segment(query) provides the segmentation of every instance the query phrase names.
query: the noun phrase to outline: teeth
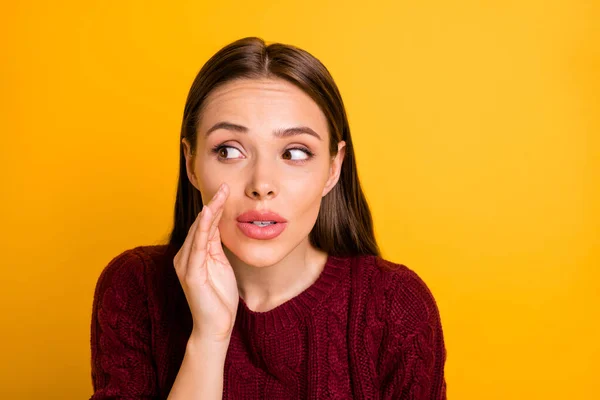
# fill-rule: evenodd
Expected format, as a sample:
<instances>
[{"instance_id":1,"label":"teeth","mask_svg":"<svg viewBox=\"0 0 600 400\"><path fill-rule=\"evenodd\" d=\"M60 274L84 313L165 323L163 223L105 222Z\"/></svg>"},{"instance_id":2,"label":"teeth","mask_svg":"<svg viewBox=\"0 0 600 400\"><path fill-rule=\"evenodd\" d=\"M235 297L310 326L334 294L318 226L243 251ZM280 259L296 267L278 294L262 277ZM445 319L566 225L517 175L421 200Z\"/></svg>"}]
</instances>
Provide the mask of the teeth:
<instances>
[{"instance_id":1,"label":"teeth","mask_svg":"<svg viewBox=\"0 0 600 400\"><path fill-rule=\"evenodd\" d=\"M275 224L275 222L273 221L253 221L252 223L259 226L266 226L271 224Z\"/></svg>"}]
</instances>

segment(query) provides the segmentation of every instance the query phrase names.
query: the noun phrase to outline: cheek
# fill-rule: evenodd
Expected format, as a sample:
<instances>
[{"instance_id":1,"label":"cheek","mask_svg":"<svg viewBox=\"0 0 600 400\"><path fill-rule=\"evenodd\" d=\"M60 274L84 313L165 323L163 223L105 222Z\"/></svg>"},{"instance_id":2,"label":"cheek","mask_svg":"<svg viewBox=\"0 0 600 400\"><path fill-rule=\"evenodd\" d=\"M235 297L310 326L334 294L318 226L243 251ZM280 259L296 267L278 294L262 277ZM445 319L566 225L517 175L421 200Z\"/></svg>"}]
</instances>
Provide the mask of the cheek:
<instances>
[{"instance_id":1,"label":"cheek","mask_svg":"<svg viewBox=\"0 0 600 400\"><path fill-rule=\"evenodd\" d=\"M309 220L315 219L318 214L320 203L322 199L323 183L316 181L314 177L310 176L305 179L299 180L298 179L286 181L285 186L281 188L281 193L284 194L286 207L290 217L297 218L309 218Z\"/></svg>"},{"instance_id":2,"label":"cheek","mask_svg":"<svg viewBox=\"0 0 600 400\"><path fill-rule=\"evenodd\" d=\"M319 160L310 165L305 168L300 168L296 170L292 170L289 174L289 178L292 180L293 185L287 187L291 190L306 192L313 191L322 190L329 176L329 167L323 160L319 159Z\"/></svg>"},{"instance_id":3,"label":"cheek","mask_svg":"<svg viewBox=\"0 0 600 400\"><path fill-rule=\"evenodd\" d=\"M198 163L197 172L198 183L201 194L203 204L208 204L218 189L223 182L231 183L229 177L225 174L226 170L216 168L211 164L211 160L202 160ZM230 183L230 193L232 188Z\"/></svg>"}]
</instances>

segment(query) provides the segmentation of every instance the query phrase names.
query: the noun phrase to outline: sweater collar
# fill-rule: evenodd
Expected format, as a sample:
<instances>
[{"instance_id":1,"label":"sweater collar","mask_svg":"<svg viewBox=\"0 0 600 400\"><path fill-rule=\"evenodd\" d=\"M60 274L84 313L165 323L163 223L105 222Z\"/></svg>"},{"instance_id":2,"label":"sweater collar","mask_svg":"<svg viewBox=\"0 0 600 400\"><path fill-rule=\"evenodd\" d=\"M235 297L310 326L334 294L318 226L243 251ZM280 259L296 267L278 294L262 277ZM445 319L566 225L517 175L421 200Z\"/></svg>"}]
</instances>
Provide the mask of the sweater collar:
<instances>
[{"instance_id":1,"label":"sweater collar","mask_svg":"<svg viewBox=\"0 0 600 400\"><path fill-rule=\"evenodd\" d=\"M275 332L295 325L316 310L319 306L331 293L345 275L349 273L352 257L335 256L329 255L321 273L313 284L293 298L266 312L257 312L250 309L240 296L236 318L236 326L247 334L258 334Z\"/></svg>"}]
</instances>

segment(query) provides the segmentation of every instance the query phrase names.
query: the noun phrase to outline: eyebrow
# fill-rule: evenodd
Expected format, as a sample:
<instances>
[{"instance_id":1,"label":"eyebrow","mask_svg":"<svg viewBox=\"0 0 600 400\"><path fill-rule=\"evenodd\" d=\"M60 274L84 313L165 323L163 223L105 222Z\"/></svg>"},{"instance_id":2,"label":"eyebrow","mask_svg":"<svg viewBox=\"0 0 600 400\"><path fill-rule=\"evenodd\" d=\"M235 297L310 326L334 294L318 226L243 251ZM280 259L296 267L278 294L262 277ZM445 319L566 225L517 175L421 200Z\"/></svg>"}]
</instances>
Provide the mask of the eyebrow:
<instances>
[{"instance_id":1,"label":"eyebrow","mask_svg":"<svg viewBox=\"0 0 600 400\"><path fill-rule=\"evenodd\" d=\"M308 134L315 137L320 140L322 140L319 134L312 129L306 126L299 126L295 127L275 130L273 133L274 136L278 138L285 138L297 135L304 134ZM205 137L207 137L214 131L220 129L224 129L241 133L246 133L250 130L247 127L240 125L224 121L215 124L206 132Z\"/></svg>"}]
</instances>

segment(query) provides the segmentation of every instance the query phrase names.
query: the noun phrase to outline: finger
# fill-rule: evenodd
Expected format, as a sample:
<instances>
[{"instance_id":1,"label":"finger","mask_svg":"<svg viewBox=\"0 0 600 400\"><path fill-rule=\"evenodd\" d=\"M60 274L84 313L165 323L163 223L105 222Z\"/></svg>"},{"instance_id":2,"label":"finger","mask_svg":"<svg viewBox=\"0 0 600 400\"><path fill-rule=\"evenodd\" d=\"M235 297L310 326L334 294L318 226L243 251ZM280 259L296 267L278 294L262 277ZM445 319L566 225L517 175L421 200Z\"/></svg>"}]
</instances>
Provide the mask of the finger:
<instances>
[{"instance_id":1,"label":"finger","mask_svg":"<svg viewBox=\"0 0 600 400\"><path fill-rule=\"evenodd\" d=\"M224 192L224 188L225 184L223 182L219 187L217 191L213 196L207 206L210 207L212 212L214 216L218 210L219 204L222 196Z\"/></svg>"},{"instance_id":2,"label":"finger","mask_svg":"<svg viewBox=\"0 0 600 400\"><path fill-rule=\"evenodd\" d=\"M212 225L210 234L209 235L209 244L213 243L218 241L220 244L220 239L219 224L223 214L223 206L219 211L219 212L215 217ZM215 237L217 233L219 233L219 237Z\"/></svg>"},{"instance_id":3,"label":"finger","mask_svg":"<svg viewBox=\"0 0 600 400\"><path fill-rule=\"evenodd\" d=\"M211 242L214 235L216 229L223 213L223 208L221 207L218 211L214 217L209 231L208 240L209 244Z\"/></svg>"},{"instance_id":4,"label":"finger","mask_svg":"<svg viewBox=\"0 0 600 400\"><path fill-rule=\"evenodd\" d=\"M213 205L214 205L215 216L214 216L209 232L208 240L211 241L214 235L214 233L217 228L222 215L224 210L224 205L227 199L229 194L227 185L225 183L221 185L220 193L216 197Z\"/></svg>"},{"instance_id":5,"label":"finger","mask_svg":"<svg viewBox=\"0 0 600 400\"><path fill-rule=\"evenodd\" d=\"M213 239L209 243L209 253L210 257L218 261L225 266L229 262L227 258L224 253L222 246L220 233L219 229L216 229Z\"/></svg>"},{"instance_id":6,"label":"finger","mask_svg":"<svg viewBox=\"0 0 600 400\"><path fill-rule=\"evenodd\" d=\"M191 246L199 221L202 217L202 213L199 213L190 227L187 235L185 239L183 244L177 254L174 260L174 265L177 272L183 275L185 274L189 257Z\"/></svg>"},{"instance_id":7,"label":"finger","mask_svg":"<svg viewBox=\"0 0 600 400\"><path fill-rule=\"evenodd\" d=\"M206 278L206 270L203 271L207 253L208 237L208 233L212 216L212 212L209 207L205 206L203 210L203 214L196 231L192 244L187 267L186 276L195 275L200 272L200 279L204 278L201 283L204 283Z\"/></svg>"},{"instance_id":8,"label":"finger","mask_svg":"<svg viewBox=\"0 0 600 400\"><path fill-rule=\"evenodd\" d=\"M222 194L221 195L216 205L218 205L218 209L212 222L211 227L209 234L209 242L211 241L214 235L215 230L216 230L224 212L224 208L226 199L228 194L226 192Z\"/></svg>"},{"instance_id":9,"label":"finger","mask_svg":"<svg viewBox=\"0 0 600 400\"><path fill-rule=\"evenodd\" d=\"M187 236L181 249L180 248L181 254L178 263L180 266L180 271L184 276L187 272L187 267L189 264L189 256L191 253L191 249L196 237L198 226L203 215L201 211L190 228ZM225 193L225 199L228 195L228 188L226 183L222 183L219 189L211 199L208 204L203 207L203 211L207 206L214 210L218 208L221 197Z\"/></svg>"}]
</instances>

